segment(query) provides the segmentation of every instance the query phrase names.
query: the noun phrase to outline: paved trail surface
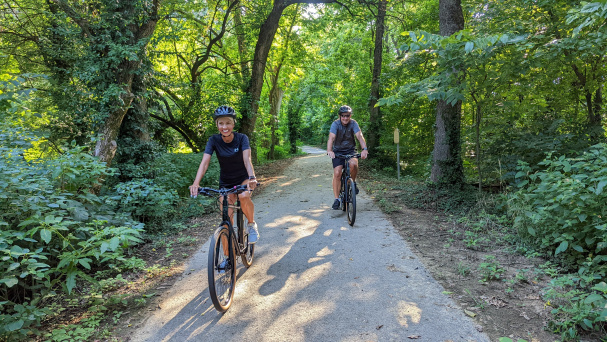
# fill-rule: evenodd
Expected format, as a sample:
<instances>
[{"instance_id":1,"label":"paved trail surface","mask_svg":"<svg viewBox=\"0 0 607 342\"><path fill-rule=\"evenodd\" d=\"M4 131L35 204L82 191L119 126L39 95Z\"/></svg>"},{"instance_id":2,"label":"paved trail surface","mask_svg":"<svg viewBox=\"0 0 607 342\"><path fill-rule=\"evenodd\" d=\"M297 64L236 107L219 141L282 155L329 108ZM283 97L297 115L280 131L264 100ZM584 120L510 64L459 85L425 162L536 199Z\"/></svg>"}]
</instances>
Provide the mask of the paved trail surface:
<instances>
[{"instance_id":1,"label":"paved trail surface","mask_svg":"<svg viewBox=\"0 0 607 342\"><path fill-rule=\"evenodd\" d=\"M473 323L451 299L442 294L444 290L429 274L386 218L362 190L357 198L357 218L354 227L349 227L344 211L331 209L333 198L331 187L331 163L322 149L306 148L309 155L298 159L285 171L283 178L271 185L260 195L254 197L256 217L260 230L260 239L256 246L254 264L247 270L240 263L233 305L224 315L216 312L209 298L207 280L207 242L192 259L185 274L164 296L161 305L132 336L132 341L410 341L489 341L488 337L476 330Z\"/></svg>"}]
</instances>

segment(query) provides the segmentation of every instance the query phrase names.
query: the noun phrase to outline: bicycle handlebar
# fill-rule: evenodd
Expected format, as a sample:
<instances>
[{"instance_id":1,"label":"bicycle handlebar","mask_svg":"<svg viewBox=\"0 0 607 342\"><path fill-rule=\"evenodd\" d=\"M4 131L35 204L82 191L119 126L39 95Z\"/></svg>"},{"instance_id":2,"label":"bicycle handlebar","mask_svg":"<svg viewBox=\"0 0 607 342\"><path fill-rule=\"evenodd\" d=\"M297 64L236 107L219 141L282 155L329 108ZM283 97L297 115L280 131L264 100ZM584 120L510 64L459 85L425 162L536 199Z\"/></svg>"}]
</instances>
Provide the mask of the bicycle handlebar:
<instances>
[{"instance_id":1,"label":"bicycle handlebar","mask_svg":"<svg viewBox=\"0 0 607 342\"><path fill-rule=\"evenodd\" d=\"M235 186L232 188L226 188L216 189L207 187L199 188L198 193L204 195L204 196L213 197L217 194L223 196L230 194L239 194L245 191L249 190L247 185L237 185L239 186Z\"/></svg>"},{"instance_id":2,"label":"bicycle handlebar","mask_svg":"<svg viewBox=\"0 0 607 342\"><path fill-rule=\"evenodd\" d=\"M359 153L355 153L357 154L346 154L348 155L335 154L335 157L338 158L346 159L357 158L361 158L361 154Z\"/></svg>"}]
</instances>

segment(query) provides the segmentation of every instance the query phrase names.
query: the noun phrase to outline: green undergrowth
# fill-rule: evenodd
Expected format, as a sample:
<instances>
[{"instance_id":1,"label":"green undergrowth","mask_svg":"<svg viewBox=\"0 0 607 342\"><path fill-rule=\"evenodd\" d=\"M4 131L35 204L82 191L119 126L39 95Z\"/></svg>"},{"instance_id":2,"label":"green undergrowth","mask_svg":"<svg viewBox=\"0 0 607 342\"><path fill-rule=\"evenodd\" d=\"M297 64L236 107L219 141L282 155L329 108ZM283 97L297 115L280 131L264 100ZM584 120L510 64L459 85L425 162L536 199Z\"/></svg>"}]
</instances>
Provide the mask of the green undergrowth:
<instances>
[{"instance_id":1,"label":"green undergrowth","mask_svg":"<svg viewBox=\"0 0 607 342\"><path fill-rule=\"evenodd\" d=\"M481 282L500 281L502 270L491 254L496 248L533 257L543 257L548 266L534 270L520 270L511 282L523 281L529 277L539 274L547 276L552 280L542 292L544 302L551 308L552 319L548 323L546 329L558 334L566 341L572 341L599 336L601 341L607 340L607 286L605 282L607 270L607 168L607 148L605 144L594 146L583 153L569 157L549 155L534 168L522 162L516 175L517 183L504 193L498 194L481 193L475 188L453 189L437 188L423 180L405 174L397 181L395 171L390 169L379 170L361 165L361 172L365 187L384 211L388 213L398 213L403 207L445 214L458 228L450 231L451 237L448 241L459 238L468 249L489 253L489 257L480 266Z\"/></svg>"}]
</instances>

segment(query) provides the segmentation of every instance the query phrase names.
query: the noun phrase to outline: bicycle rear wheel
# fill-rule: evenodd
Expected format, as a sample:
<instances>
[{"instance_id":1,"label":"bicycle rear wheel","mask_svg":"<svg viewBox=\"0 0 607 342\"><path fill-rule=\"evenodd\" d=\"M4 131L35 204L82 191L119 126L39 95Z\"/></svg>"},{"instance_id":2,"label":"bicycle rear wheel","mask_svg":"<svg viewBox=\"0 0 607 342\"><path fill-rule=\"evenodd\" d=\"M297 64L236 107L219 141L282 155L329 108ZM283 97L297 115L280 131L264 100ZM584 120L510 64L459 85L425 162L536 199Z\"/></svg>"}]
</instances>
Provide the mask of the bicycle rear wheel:
<instances>
[{"instance_id":1,"label":"bicycle rear wheel","mask_svg":"<svg viewBox=\"0 0 607 342\"><path fill-rule=\"evenodd\" d=\"M211 239L209 248L208 263L208 275L209 291L211 299L216 309L220 312L224 312L228 310L232 302L234 292L236 277L235 271L236 267L234 249L230 240L228 227L224 225L218 227Z\"/></svg>"},{"instance_id":2,"label":"bicycle rear wheel","mask_svg":"<svg viewBox=\"0 0 607 342\"><path fill-rule=\"evenodd\" d=\"M352 178L348 178L347 183L347 212L348 222L352 227L356 218L356 198L355 183Z\"/></svg>"}]
</instances>

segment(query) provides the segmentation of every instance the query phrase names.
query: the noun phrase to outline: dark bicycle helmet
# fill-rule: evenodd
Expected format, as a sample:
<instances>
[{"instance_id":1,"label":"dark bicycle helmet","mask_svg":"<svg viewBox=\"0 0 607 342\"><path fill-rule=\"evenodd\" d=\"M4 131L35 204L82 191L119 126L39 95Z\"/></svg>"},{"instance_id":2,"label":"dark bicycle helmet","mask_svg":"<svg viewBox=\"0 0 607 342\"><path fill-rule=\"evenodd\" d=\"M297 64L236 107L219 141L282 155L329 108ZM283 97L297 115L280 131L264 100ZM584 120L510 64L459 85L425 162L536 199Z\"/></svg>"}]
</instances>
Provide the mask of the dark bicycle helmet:
<instances>
[{"instance_id":1,"label":"dark bicycle helmet","mask_svg":"<svg viewBox=\"0 0 607 342\"><path fill-rule=\"evenodd\" d=\"M229 106L222 105L215 110L214 115L214 119L217 120L218 118L227 116L233 118L235 121L236 117L236 114L233 108Z\"/></svg>"},{"instance_id":2,"label":"dark bicycle helmet","mask_svg":"<svg viewBox=\"0 0 607 342\"><path fill-rule=\"evenodd\" d=\"M338 111L338 114L340 114L348 112L352 112L352 111L351 107L347 106L348 105L344 105L340 107Z\"/></svg>"}]
</instances>

